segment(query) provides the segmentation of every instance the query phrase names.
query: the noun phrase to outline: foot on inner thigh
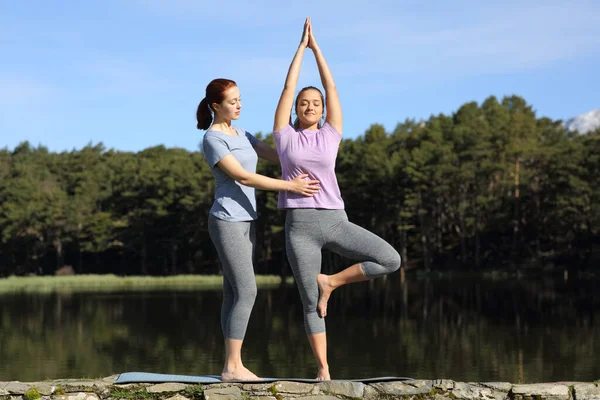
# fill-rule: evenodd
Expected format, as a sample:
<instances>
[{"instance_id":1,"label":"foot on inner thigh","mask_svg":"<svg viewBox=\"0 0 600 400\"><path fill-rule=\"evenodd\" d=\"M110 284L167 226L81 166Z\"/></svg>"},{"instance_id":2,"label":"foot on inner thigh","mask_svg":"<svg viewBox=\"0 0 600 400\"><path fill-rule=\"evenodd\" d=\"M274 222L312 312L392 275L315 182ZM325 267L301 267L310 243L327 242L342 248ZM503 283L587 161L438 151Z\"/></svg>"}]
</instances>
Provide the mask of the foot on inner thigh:
<instances>
[{"instance_id":1,"label":"foot on inner thigh","mask_svg":"<svg viewBox=\"0 0 600 400\"><path fill-rule=\"evenodd\" d=\"M327 314L327 304L330 296L332 292L335 288L331 285L330 276L323 274L317 274L317 281L319 292L319 298L317 308L321 317L324 318Z\"/></svg>"}]
</instances>

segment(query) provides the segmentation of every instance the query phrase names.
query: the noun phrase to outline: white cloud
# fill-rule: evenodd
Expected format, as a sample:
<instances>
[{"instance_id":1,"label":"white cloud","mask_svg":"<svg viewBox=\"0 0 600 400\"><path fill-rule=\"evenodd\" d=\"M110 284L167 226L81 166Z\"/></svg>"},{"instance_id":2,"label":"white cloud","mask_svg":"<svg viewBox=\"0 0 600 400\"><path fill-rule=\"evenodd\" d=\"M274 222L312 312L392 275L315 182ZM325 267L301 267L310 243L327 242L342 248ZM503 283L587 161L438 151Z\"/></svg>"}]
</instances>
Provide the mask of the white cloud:
<instances>
[{"instance_id":1,"label":"white cloud","mask_svg":"<svg viewBox=\"0 0 600 400\"><path fill-rule=\"evenodd\" d=\"M596 109L577 116L566 121L563 125L570 131L577 131L580 133L586 133L594 131L600 127L600 109Z\"/></svg>"}]
</instances>

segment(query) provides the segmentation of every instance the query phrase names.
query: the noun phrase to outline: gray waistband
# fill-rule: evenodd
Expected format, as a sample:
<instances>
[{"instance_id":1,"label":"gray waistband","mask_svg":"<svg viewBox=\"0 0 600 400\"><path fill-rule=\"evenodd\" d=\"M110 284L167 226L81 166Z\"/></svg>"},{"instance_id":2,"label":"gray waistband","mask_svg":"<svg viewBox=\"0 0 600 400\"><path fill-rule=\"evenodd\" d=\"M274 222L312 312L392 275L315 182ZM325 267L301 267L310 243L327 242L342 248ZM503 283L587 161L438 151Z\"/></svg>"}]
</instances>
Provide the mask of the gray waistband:
<instances>
[{"instance_id":1,"label":"gray waistband","mask_svg":"<svg viewBox=\"0 0 600 400\"><path fill-rule=\"evenodd\" d=\"M319 209L309 208L305 209L299 208L294 209L288 209L286 212L286 221L295 222L316 222L320 220L326 219L331 221L334 220L348 220L345 210L329 209Z\"/></svg>"}]
</instances>

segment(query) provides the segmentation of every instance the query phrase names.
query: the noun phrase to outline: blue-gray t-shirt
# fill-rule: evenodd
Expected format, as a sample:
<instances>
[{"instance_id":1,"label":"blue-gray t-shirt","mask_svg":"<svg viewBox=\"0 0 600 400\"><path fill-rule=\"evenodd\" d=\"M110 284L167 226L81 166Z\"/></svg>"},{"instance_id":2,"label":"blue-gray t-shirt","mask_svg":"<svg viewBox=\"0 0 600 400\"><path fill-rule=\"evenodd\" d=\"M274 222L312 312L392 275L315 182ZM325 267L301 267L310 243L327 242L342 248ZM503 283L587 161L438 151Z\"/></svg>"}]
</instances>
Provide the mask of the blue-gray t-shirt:
<instances>
[{"instance_id":1,"label":"blue-gray t-shirt","mask_svg":"<svg viewBox=\"0 0 600 400\"><path fill-rule=\"evenodd\" d=\"M229 154L233 155L245 170L252 173L256 172L258 157L254 147L260 140L241 128L233 127L239 136L230 136L218 131L208 130L203 139L203 150L205 159L211 168L215 179L215 200L211 209L210 214L222 220L229 221L249 221L257 219L255 189L241 184L234 180L216 165L222 158Z\"/></svg>"}]
</instances>

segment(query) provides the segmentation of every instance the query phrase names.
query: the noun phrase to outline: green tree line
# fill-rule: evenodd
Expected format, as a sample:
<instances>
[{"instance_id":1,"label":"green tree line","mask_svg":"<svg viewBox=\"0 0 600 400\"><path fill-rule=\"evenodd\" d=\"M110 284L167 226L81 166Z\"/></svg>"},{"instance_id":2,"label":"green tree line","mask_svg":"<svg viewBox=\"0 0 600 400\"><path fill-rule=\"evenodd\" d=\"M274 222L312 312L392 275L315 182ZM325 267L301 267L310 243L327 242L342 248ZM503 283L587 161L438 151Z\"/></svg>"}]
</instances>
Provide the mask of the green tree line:
<instances>
[{"instance_id":1,"label":"green tree line","mask_svg":"<svg viewBox=\"0 0 600 400\"><path fill-rule=\"evenodd\" d=\"M581 267L591 266L598 257L600 217L600 130L584 135L565 131L562 122L536 116L535 110L520 97L511 95L500 100L491 96L480 105L474 101L463 105L451 115L440 114L423 121L406 120L389 133L377 123L355 139L344 139L340 147L336 171L350 220L382 236L400 251L405 265L429 268L480 268L567 263ZM12 150L0 150L0 275L51 274L64 265L71 265L76 273L157 274L218 273L218 259L207 232L207 216L213 200L214 184L212 175L200 152L157 146L136 153L119 151L91 144L82 149L59 153L24 142ZM257 273L289 274L285 259L283 232L284 214L276 208L277 193L258 191ZM258 173L279 177L280 166L259 162ZM325 253L326 270L340 260ZM264 139L273 144L271 135Z\"/></svg>"}]
</instances>

